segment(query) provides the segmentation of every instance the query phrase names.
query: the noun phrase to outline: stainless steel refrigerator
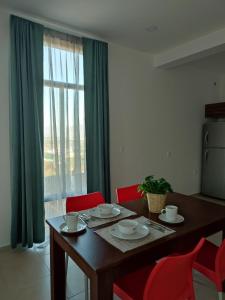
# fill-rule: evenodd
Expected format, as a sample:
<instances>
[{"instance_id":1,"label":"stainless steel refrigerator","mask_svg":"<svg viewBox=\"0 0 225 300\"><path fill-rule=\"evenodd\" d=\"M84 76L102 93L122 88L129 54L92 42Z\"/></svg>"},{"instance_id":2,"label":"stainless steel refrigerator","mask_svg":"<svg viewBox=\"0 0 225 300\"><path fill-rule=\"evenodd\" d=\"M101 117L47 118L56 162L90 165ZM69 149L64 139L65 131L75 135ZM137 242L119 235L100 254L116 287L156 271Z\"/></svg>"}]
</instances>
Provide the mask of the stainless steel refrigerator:
<instances>
[{"instance_id":1,"label":"stainless steel refrigerator","mask_svg":"<svg viewBox=\"0 0 225 300\"><path fill-rule=\"evenodd\" d=\"M202 176L201 193L210 196L218 198L225 199L225 120L221 121L211 121L204 124L203 129L203 143L202 166Z\"/></svg>"}]
</instances>

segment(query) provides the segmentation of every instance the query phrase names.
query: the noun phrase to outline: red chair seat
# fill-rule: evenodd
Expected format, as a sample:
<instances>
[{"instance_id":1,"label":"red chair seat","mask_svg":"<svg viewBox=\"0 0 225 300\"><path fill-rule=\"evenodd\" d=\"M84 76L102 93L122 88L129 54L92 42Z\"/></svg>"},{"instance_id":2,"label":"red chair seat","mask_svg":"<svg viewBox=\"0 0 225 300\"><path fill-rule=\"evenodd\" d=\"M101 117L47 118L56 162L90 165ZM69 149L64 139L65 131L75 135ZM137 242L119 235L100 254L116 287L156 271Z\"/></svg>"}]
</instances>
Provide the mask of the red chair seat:
<instances>
[{"instance_id":1,"label":"red chair seat","mask_svg":"<svg viewBox=\"0 0 225 300\"><path fill-rule=\"evenodd\" d=\"M114 287L114 292L115 292L117 296L124 300L143 300L143 296L144 290L145 287L149 276L151 272L155 265L154 263L153 265L144 267L121 278L115 282Z\"/></svg>"}]
</instances>

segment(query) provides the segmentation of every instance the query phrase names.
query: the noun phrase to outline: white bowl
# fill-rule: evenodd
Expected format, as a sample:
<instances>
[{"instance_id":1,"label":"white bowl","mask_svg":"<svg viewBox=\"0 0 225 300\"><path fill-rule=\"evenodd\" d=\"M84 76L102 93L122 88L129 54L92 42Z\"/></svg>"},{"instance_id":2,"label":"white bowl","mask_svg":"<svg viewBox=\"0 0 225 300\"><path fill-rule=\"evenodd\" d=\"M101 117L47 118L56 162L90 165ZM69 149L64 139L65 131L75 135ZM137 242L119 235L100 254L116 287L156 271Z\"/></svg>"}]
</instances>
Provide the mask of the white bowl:
<instances>
[{"instance_id":1,"label":"white bowl","mask_svg":"<svg viewBox=\"0 0 225 300\"><path fill-rule=\"evenodd\" d=\"M126 234L132 234L136 231L138 224L138 222L133 220L125 219L127 220L122 220L117 223L118 224L118 228L121 233Z\"/></svg>"},{"instance_id":2,"label":"white bowl","mask_svg":"<svg viewBox=\"0 0 225 300\"><path fill-rule=\"evenodd\" d=\"M106 214L104 215L108 214L111 214L114 206L112 205L114 204L101 204L99 205L98 206L98 207L100 214Z\"/></svg>"}]
</instances>

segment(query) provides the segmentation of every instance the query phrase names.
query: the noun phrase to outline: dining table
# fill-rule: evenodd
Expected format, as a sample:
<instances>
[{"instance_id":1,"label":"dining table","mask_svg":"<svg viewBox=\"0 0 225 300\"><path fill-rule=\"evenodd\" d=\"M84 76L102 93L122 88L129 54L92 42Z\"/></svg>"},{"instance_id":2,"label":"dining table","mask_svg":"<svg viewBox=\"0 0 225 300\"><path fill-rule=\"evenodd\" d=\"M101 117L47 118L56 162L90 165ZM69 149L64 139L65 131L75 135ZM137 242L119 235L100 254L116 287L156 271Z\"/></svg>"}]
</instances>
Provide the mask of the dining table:
<instances>
[{"instance_id":1,"label":"dining table","mask_svg":"<svg viewBox=\"0 0 225 300\"><path fill-rule=\"evenodd\" d=\"M152 264L157 260L173 253L183 253L191 250L197 244L201 237L207 237L217 232L222 231L225 239L225 206L212 203L198 198L177 193L170 193L167 197L167 204L172 204L178 206L179 212L185 219L181 224L167 224L167 226L175 231L171 234L132 250L124 253L109 243L96 233L97 229L110 225L105 224L95 228L88 228L82 233L75 235L65 235L61 233L60 226L64 221L63 216L48 219L47 222L50 227L50 257L51 279L51 300L66 300L66 282L65 259L65 252L72 259L87 276L90 281L90 300L109 300L113 299L113 284L118 278L138 269L148 264ZM138 200L126 202L120 205L136 213L136 216L131 216L128 218L133 218L139 216L143 216L164 226L166 224L158 219L159 214L149 213L147 200L143 198ZM79 284L74 276L74 285Z\"/></svg>"}]
</instances>

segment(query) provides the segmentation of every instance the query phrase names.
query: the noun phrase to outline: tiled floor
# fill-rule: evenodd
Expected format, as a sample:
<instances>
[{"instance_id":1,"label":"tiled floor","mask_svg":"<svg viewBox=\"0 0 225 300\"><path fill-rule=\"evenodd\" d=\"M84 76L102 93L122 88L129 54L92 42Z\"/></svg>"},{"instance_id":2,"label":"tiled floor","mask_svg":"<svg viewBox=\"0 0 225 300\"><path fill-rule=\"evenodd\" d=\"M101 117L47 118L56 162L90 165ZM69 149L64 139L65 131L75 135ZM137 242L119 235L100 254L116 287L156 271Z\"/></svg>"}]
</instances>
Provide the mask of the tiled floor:
<instances>
[{"instance_id":1,"label":"tiled floor","mask_svg":"<svg viewBox=\"0 0 225 300\"><path fill-rule=\"evenodd\" d=\"M49 244L46 247L42 248L34 247L30 250L26 250L18 249L13 251L8 248L0 249L0 300L50 300L50 278L49 255ZM71 300L84 300L84 283L82 271L70 260L69 263L67 283L67 297ZM199 273L195 272L194 274L194 278L197 300L212 300L217 299L217 294L214 286L206 279L202 277ZM64 213L64 203L58 203L54 204L50 202L46 208L46 213L47 217L54 216ZM209 238L218 244L221 240L221 233L219 233ZM46 229L48 233L47 226Z\"/></svg>"}]
</instances>

